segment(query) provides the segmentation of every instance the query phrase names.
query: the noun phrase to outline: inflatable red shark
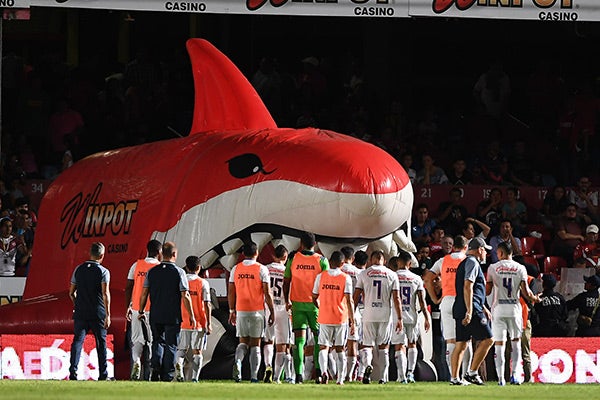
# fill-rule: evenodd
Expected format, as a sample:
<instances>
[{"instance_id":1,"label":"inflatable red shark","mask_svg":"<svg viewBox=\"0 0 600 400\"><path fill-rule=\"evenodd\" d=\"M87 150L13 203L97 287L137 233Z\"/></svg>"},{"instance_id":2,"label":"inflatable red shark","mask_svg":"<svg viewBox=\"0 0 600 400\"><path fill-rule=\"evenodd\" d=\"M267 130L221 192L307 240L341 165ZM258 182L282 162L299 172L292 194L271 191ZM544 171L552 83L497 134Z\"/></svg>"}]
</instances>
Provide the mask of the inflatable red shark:
<instances>
[{"instance_id":1,"label":"inflatable red shark","mask_svg":"<svg viewBox=\"0 0 600 400\"><path fill-rule=\"evenodd\" d=\"M410 217L413 194L407 175L395 159L379 148L350 136L314 128L298 129L278 128L254 89L228 58L205 40L193 39L187 42L193 69L196 94L192 133L186 137L98 153L78 162L60 175L48 190L42 201L30 269L22 302L0 308L0 333L72 334L71 303L66 293L74 267L88 258L90 243L102 241L108 249L103 264L111 271L112 313L113 324L109 332L115 336L116 377L128 378L129 359L124 347L125 316L124 291L128 269L136 259L144 257L146 243L154 238L176 242L181 260L191 254L201 256L204 268L218 262L229 268L237 259L237 251L243 242L251 239L263 246L272 241L287 241L292 244L300 231L314 232L323 251L349 243L358 246L378 240L386 246L396 248L391 238Z\"/></svg>"}]
</instances>

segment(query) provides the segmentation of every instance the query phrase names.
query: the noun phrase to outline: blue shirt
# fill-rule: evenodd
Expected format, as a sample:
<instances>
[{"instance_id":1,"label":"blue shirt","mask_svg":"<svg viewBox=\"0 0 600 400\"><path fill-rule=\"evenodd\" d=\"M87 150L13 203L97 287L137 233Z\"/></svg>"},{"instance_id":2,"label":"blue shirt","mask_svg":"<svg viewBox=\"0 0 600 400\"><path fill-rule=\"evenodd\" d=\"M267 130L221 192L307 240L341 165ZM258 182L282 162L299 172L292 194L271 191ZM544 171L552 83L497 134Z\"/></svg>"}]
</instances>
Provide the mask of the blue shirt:
<instances>
[{"instance_id":1,"label":"blue shirt","mask_svg":"<svg viewBox=\"0 0 600 400\"><path fill-rule=\"evenodd\" d=\"M473 307L472 314L483 313L486 296L486 284L485 277L479 262L474 256L468 255L457 267L455 284L456 290L456 295L453 310L453 317L456 319L463 319L467 310L464 298L464 282L467 280L473 282Z\"/></svg>"},{"instance_id":2,"label":"blue shirt","mask_svg":"<svg viewBox=\"0 0 600 400\"><path fill-rule=\"evenodd\" d=\"M102 283L109 283L110 279L110 274L108 270L96 261L88 261L76 267L71 278L71 284L76 285L76 293L73 319L90 320L104 320L106 317L106 311L102 291Z\"/></svg>"},{"instance_id":3,"label":"blue shirt","mask_svg":"<svg viewBox=\"0 0 600 400\"><path fill-rule=\"evenodd\" d=\"M182 322L181 311L181 292L189 291L189 284L185 272L180 268L171 262L162 262L149 270L146 276L143 287L149 289L149 294L151 302L150 307L150 322L154 324L179 324Z\"/></svg>"}]
</instances>

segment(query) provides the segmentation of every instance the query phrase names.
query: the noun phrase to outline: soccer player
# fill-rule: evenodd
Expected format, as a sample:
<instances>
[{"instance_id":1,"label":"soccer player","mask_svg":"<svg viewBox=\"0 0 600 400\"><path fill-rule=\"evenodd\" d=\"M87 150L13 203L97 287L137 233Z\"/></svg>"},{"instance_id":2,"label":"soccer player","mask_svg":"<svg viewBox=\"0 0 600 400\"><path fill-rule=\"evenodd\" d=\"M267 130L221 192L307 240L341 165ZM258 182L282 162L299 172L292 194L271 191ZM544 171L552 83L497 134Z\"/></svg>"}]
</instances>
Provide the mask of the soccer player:
<instances>
[{"instance_id":1,"label":"soccer player","mask_svg":"<svg viewBox=\"0 0 600 400\"><path fill-rule=\"evenodd\" d=\"M349 340L347 345L348 349L348 368L347 373L349 382L354 380L354 371L356 368L356 376L357 380L362 381L365 367L362 363L357 366L357 357L358 353L363 347L361 343L362 333L362 317L364 309L364 304L361 296L358 303L354 303L355 307L355 334L348 337L357 339L354 340L355 344L354 357L350 357L350 345L353 343ZM359 250L355 252L353 265L360 271L359 274L366 268L369 261L369 256L365 251ZM354 289L357 287L354 283Z\"/></svg>"},{"instance_id":2,"label":"soccer player","mask_svg":"<svg viewBox=\"0 0 600 400\"><path fill-rule=\"evenodd\" d=\"M284 295L286 299L287 308L292 311L292 326L294 334L294 341L296 350L293 355L296 378L295 383L299 384L303 382L304 366L304 347L306 343L306 329L311 328L314 338L318 338L318 308L312 303L312 290L317 275L329 268L328 260L323 256L315 252L316 240L314 234L305 231L301 236L301 247L299 251L289 257L284 275ZM318 361L318 347L314 346L313 354L317 375L317 384L320 380L322 375Z\"/></svg>"},{"instance_id":3,"label":"soccer player","mask_svg":"<svg viewBox=\"0 0 600 400\"><path fill-rule=\"evenodd\" d=\"M360 338L358 326L361 324L361 314L358 308L349 310L354 314L354 329L349 334L347 341L347 364L346 368L347 376L347 380L352 381L353 376L356 365L358 348L358 342ZM362 269L353 264L355 259L354 255L355 253L353 248L349 246L345 246L340 249L340 251L344 256L344 263L341 268L342 272L343 272L350 276L352 283L352 293L353 295L358 274L362 271Z\"/></svg>"},{"instance_id":4,"label":"soccer player","mask_svg":"<svg viewBox=\"0 0 600 400\"><path fill-rule=\"evenodd\" d=\"M498 385L505 386L504 374L505 366L505 341L508 336L512 340L511 347L511 373L510 384L521 384L519 368L521 364L521 339L523 327L522 314L522 307L519 300L522 292L532 303L539 302L539 298L533 294L527 283L527 272L524 266L512 260L512 248L509 242L499 242L497 249L498 262L493 264L488 268L486 288L486 294L490 296L493 288L492 319L492 331L495 348L495 364L498 377Z\"/></svg>"},{"instance_id":5,"label":"soccer player","mask_svg":"<svg viewBox=\"0 0 600 400\"><path fill-rule=\"evenodd\" d=\"M258 254L258 249L256 244L252 242L243 246L243 254L245 259L233 268L230 275L228 289L228 300L230 312L229 322L236 327L236 333L239 338L240 342L236 349L235 354L233 377L236 382L240 382L242 378L242 361L249 350L250 353L250 374L252 383L258 383L257 376L261 361L260 342L264 334L265 318L265 302L268 308L268 324L272 326L274 318L273 300L269 286L269 273L267 268L256 261Z\"/></svg>"},{"instance_id":6,"label":"soccer player","mask_svg":"<svg viewBox=\"0 0 600 400\"><path fill-rule=\"evenodd\" d=\"M433 280L436 276L440 277L442 286L442 297L440 305L442 333L446 344L446 362L449 367L451 364L451 359L456 343L456 336L455 321L453 317L452 310L456 295L455 280L457 268L461 261L465 259L467 249L468 241L463 235L457 235L453 242L452 253L443 257L435 262L431 269L426 272L424 276L424 285L431 299L436 302L440 299L433 286ZM472 352L470 342L465 350L462 367L465 372L470 364Z\"/></svg>"},{"instance_id":7,"label":"soccer player","mask_svg":"<svg viewBox=\"0 0 600 400\"><path fill-rule=\"evenodd\" d=\"M426 333L430 329L430 317L429 312L425 303L425 291L421 277L409 271L411 266L412 258L408 252L401 250L399 254L395 259L395 268L399 281L399 287L402 306L403 331L393 333L391 342L395 347L395 357L398 373L398 381L404 383L415 383L414 370L416 365L418 352L416 347L416 343L419 336L417 302L418 300L420 310L424 312L425 320L424 326ZM407 349L404 348L406 343L408 344Z\"/></svg>"},{"instance_id":8,"label":"soccer player","mask_svg":"<svg viewBox=\"0 0 600 400\"><path fill-rule=\"evenodd\" d=\"M149 321L149 317L144 319L138 319L139 311L139 304L145 278L148 271L162 260L162 244L157 240L150 240L147 244L147 257L136 261L131 267L128 273L125 294L127 308L126 313L126 318L131 324L131 355L132 361L131 380L140 380L142 369L141 359L145 346L150 350L152 343L152 335ZM149 378L150 370L148 362L144 370L146 380ZM146 306L145 312L149 315L150 303L150 298ZM148 351L147 358L149 362L150 351Z\"/></svg>"},{"instance_id":9,"label":"soccer player","mask_svg":"<svg viewBox=\"0 0 600 400\"><path fill-rule=\"evenodd\" d=\"M284 245L278 245L274 250L273 262L267 266L270 277L270 287L272 291L275 315L273 325L267 327L264 340L265 344L263 348L263 358L265 365L265 383L272 382L274 378L276 383L280 383L282 372L285 372L286 382L293 382L292 369L292 357L290 352L291 342L291 326L290 315L286 309L285 300L283 293L283 286L285 267L288 255L288 251ZM275 343L275 357L274 370L271 364L273 357L273 343Z\"/></svg>"},{"instance_id":10,"label":"soccer player","mask_svg":"<svg viewBox=\"0 0 600 400\"><path fill-rule=\"evenodd\" d=\"M190 325L188 312L183 302L181 307L182 319L181 331L177 349L176 368L176 380L181 382L185 380L183 375L184 367L184 359L189 350L193 353L192 363L191 382L198 382L203 362L203 357L202 352L206 347L206 335L211 333L211 306L210 287L208 281L199 277L198 273L200 269L200 258L196 256L187 256L186 263L187 277L193 312L197 323L195 327Z\"/></svg>"},{"instance_id":11,"label":"soccer player","mask_svg":"<svg viewBox=\"0 0 600 400\"><path fill-rule=\"evenodd\" d=\"M363 384L370 384L371 380L373 355L373 347L378 346L379 358L384 364L381 369L383 373L379 383L385 383L385 376L389 367L389 344L391 336L391 317L392 303L398 319L394 328L398 331L403 330L400 302L398 278L397 274L384 265L385 260L383 252L377 250L372 253L370 258L371 266L359 274L353 297L355 305L359 300L360 296L363 296L364 309L362 321L363 329L361 356L361 362L364 366Z\"/></svg>"},{"instance_id":12,"label":"soccer player","mask_svg":"<svg viewBox=\"0 0 600 400\"><path fill-rule=\"evenodd\" d=\"M340 270L345 257L340 251L334 251L329 260L330 268L316 277L312 295L314 304L319 310L318 322L320 327L318 340L319 348L319 365L323 366L321 384L326 384L328 380L327 365L328 365L329 349L332 345L337 355L336 365L337 377L337 384L341 385L344 383L346 360L344 349L347 340L348 330L354 332L354 316L352 312L354 306L351 298L352 292L352 282L350 276Z\"/></svg>"}]
</instances>

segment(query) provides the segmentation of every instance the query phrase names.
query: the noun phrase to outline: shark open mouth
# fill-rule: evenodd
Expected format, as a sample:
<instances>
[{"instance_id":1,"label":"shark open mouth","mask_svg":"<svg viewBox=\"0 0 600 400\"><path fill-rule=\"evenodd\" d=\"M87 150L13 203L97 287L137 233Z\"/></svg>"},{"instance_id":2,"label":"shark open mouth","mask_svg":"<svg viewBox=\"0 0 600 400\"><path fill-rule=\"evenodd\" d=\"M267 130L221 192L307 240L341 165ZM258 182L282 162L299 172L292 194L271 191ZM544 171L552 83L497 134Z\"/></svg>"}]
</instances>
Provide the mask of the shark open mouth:
<instances>
[{"instance_id":1,"label":"shark open mouth","mask_svg":"<svg viewBox=\"0 0 600 400\"><path fill-rule=\"evenodd\" d=\"M255 242L261 250L270 243L275 247L283 244L289 251L297 249L300 245L300 235L304 231L279 225L258 223L231 235L225 239L201 256L203 268L207 269L220 264L225 268L229 270L237 263L240 250L244 243ZM412 250L413 243L408 239L404 229L400 229L381 238L363 238L359 237L345 238L334 237L316 234L317 250L328 258L333 251L339 250L344 246L349 246L356 250L361 250L365 251L378 249L383 251L389 256L397 255L398 249Z\"/></svg>"}]
</instances>

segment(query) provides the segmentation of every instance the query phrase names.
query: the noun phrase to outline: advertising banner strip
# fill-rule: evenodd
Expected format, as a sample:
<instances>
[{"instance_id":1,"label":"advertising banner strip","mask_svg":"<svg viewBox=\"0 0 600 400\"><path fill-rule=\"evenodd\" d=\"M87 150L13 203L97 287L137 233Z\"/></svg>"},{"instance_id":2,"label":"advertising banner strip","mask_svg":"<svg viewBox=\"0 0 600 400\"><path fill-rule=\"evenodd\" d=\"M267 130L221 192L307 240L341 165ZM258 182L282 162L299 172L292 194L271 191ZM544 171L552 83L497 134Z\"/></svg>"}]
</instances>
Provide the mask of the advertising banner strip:
<instances>
[{"instance_id":1,"label":"advertising banner strip","mask_svg":"<svg viewBox=\"0 0 600 400\"><path fill-rule=\"evenodd\" d=\"M409 0L409 16L447 17L501 19L510 19L556 21L600 21L600 1L596 0Z\"/></svg>"},{"instance_id":2,"label":"advertising banner strip","mask_svg":"<svg viewBox=\"0 0 600 400\"><path fill-rule=\"evenodd\" d=\"M247 14L274 15L323 16L408 17L408 0L316 0L312 1L302 0L206 0L192 1L138 0L30 0L32 6L49 7L63 7L122 10L159 11L192 13Z\"/></svg>"},{"instance_id":3,"label":"advertising banner strip","mask_svg":"<svg viewBox=\"0 0 600 400\"><path fill-rule=\"evenodd\" d=\"M0 0L0 8L30 8L31 1L29 0Z\"/></svg>"}]
</instances>

